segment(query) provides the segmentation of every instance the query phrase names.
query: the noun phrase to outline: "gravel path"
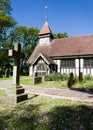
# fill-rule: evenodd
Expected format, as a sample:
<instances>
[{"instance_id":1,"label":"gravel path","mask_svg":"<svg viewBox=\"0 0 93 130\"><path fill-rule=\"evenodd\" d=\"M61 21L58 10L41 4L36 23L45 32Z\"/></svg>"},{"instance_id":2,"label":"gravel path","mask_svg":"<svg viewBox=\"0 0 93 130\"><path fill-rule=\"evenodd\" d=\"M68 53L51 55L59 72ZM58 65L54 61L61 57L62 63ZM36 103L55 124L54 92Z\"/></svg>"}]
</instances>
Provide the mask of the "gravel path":
<instances>
[{"instance_id":1,"label":"gravel path","mask_svg":"<svg viewBox=\"0 0 93 130\"><path fill-rule=\"evenodd\" d=\"M37 94L43 96L47 96L53 98L64 99L68 99L76 101L84 101L93 102L93 93L83 92L75 90L64 89L50 88L35 87L35 86L22 85L25 89L27 93ZM8 80L3 80L5 81L0 81L0 88L3 89L8 89L9 86L12 85L12 81Z\"/></svg>"}]
</instances>

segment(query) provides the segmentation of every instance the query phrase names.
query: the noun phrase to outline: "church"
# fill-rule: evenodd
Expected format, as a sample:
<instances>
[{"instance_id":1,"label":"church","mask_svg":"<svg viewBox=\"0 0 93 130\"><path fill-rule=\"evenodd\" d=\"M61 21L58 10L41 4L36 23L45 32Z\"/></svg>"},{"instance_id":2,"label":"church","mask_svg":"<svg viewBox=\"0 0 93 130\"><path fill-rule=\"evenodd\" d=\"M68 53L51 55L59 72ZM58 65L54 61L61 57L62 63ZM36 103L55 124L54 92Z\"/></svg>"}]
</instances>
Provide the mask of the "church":
<instances>
[{"instance_id":1,"label":"church","mask_svg":"<svg viewBox=\"0 0 93 130\"><path fill-rule=\"evenodd\" d=\"M54 39L54 37L50 27L49 26L48 22L46 21L43 26L38 35L39 36L39 40L37 45L33 52L29 58L27 62L29 65L29 75L31 76L35 76L35 74L39 76L43 76L45 75L58 73L59 74L68 74L72 72L73 72L73 74L78 76L82 71L83 76L88 75L93 76L93 35L79 36L72 37L66 38L62 38Z\"/></svg>"}]
</instances>

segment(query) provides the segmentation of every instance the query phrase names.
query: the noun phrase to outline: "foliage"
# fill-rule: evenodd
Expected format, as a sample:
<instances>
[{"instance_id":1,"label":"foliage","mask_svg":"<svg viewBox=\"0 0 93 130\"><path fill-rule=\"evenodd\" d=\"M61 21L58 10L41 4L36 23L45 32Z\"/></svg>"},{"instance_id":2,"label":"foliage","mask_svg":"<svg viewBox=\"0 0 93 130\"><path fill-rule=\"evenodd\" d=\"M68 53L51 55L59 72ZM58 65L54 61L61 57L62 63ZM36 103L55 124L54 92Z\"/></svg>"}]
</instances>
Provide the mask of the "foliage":
<instances>
[{"instance_id":1,"label":"foliage","mask_svg":"<svg viewBox=\"0 0 93 130\"><path fill-rule=\"evenodd\" d=\"M44 81L38 84L35 84L35 86L42 87L55 88L64 88L65 87L66 89L67 86L66 81L60 81L62 80L58 81ZM21 84L32 86L34 85L34 78L33 77L25 76L21 76Z\"/></svg>"},{"instance_id":2,"label":"foliage","mask_svg":"<svg viewBox=\"0 0 93 130\"><path fill-rule=\"evenodd\" d=\"M2 98L6 93L6 91L2 89L0 89L0 100L2 100Z\"/></svg>"},{"instance_id":3,"label":"foliage","mask_svg":"<svg viewBox=\"0 0 93 130\"><path fill-rule=\"evenodd\" d=\"M14 43L17 42L21 43L22 47L22 52L23 52L25 56L21 64L22 68L21 66L21 74L24 75L28 75L29 71L28 73L29 69L27 63L26 65L27 60L32 53L34 49L37 44L38 38L38 34L39 30L37 28L33 28L32 26L32 28L28 28L24 26L17 26L14 28L15 29L11 31L10 36L10 42Z\"/></svg>"},{"instance_id":4,"label":"foliage","mask_svg":"<svg viewBox=\"0 0 93 130\"><path fill-rule=\"evenodd\" d=\"M0 0L0 66L2 69L4 73L5 69L9 69L10 66L9 61L10 60L8 56L8 50L11 46L12 48L12 43L9 42L9 35L10 29L12 29L16 23L12 16L10 15L11 9L12 11L11 4L11 0Z\"/></svg>"},{"instance_id":5,"label":"foliage","mask_svg":"<svg viewBox=\"0 0 93 130\"><path fill-rule=\"evenodd\" d=\"M12 9L11 4L11 0L0 0L0 11L5 13L9 15L10 14L11 14Z\"/></svg>"},{"instance_id":6,"label":"foliage","mask_svg":"<svg viewBox=\"0 0 93 130\"><path fill-rule=\"evenodd\" d=\"M67 38L68 36L66 32L62 33L54 34L54 38Z\"/></svg>"},{"instance_id":7,"label":"foliage","mask_svg":"<svg viewBox=\"0 0 93 130\"><path fill-rule=\"evenodd\" d=\"M45 81L62 81L67 80L67 75L65 74L62 75L58 74L52 74L50 75L46 75L45 77Z\"/></svg>"},{"instance_id":8,"label":"foliage","mask_svg":"<svg viewBox=\"0 0 93 130\"><path fill-rule=\"evenodd\" d=\"M68 88L71 89L73 84L74 84L74 78L73 73L70 73L70 75L68 79L67 84Z\"/></svg>"},{"instance_id":9,"label":"foliage","mask_svg":"<svg viewBox=\"0 0 93 130\"><path fill-rule=\"evenodd\" d=\"M84 78L84 80L87 80L85 81L89 80L93 80L93 79L90 75L86 75Z\"/></svg>"},{"instance_id":10,"label":"foliage","mask_svg":"<svg viewBox=\"0 0 93 130\"><path fill-rule=\"evenodd\" d=\"M14 107L7 105L0 105L0 129L3 130L6 128L10 130L50 130L92 130L93 128L93 104L78 102L66 100L57 99L53 99L36 95L30 95L29 99L26 103L22 103Z\"/></svg>"},{"instance_id":11,"label":"foliage","mask_svg":"<svg viewBox=\"0 0 93 130\"><path fill-rule=\"evenodd\" d=\"M38 38L38 34L39 30L37 28L33 28L32 26L32 28L28 28L24 26L18 26L13 30L12 30L10 34L11 38L10 38L13 43L18 42L22 44L22 49L26 57L27 60L28 58L33 51L36 45Z\"/></svg>"},{"instance_id":12,"label":"foliage","mask_svg":"<svg viewBox=\"0 0 93 130\"><path fill-rule=\"evenodd\" d=\"M3 44L7 43L8 38L9 34L8 36L8 30L13 27L16 23L12 17L5 14L6 13L0 12L0 48L3 47Z\"/></svg>"}]
</instances>

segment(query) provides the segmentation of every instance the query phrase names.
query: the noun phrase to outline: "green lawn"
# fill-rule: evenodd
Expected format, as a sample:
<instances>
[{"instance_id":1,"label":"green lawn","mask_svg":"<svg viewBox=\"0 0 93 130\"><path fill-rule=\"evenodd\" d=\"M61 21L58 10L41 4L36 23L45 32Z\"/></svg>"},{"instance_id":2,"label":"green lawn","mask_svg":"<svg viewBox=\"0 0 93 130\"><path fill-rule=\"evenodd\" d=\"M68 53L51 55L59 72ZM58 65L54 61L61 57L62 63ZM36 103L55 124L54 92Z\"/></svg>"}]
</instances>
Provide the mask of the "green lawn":
<instances>
[{"instance_id":1,"label":"green lawn","mask_svg":"<svg viewBox=\"0 0 93 130\"><path fill-rule=\"evenodd\" d=\"M59 88L63 88L67 86L66 81L43 81L42 83L36 84L35 85L36 86L40 87L38 86L43 87L52 87L57 88L55 87ZM34 86L34 83L33 78L31 77L26 76L28 77L25 76L21 76L21 84L26 84L27 85Z\"/></svg>"},{"instance_id":2,"label":"green lawn","mask_svg":"<svg viewBox=\"0 0 93 130\"><path fill-rule=\"evenodd\" d=\"M1 104L0 105L0 130L5 130L6 127L7 129L8 130L92 130L93 128L93 103L85 102L79 102L67 100L59 99L54 99L47 97L36 95L29 95L29 99L27 102L19 104L16 106L12 106ZM35 86L50 87L55 87L62 88L67 87L67 81L61 82L63 81L54 81L52 82L44 82L37 85ZM92 90L93 82L93 80L87 80L89 81L84 81L80 83L75 84L73 87L75 89L83 88ZM21 83L24 84L33 85L33 81L31 77L27 77L23 76L21 78ZM0 90L0 100L5 93L5 91L4 90ZM64 86L61 84L64 83Z\"/></svg>"},{"instance_id":3,"label":"green lawn","mask_svg":"<svg viewBox=\"0 0 93 130\"><path fill-rule=\"evenodd\" d=\"M35 86L42 87L58 88L64 89L62 88L68 88L67 85L67 80L63 81L45 81L41 82L43 83L35 84ZM82 90L83 91L87 91L88 90L93 92L93 79L86 79L88 80L84 79L82 82L78 82L72 86L73 89ZM27 85L34 86L33 82L33 78L31 77L25 76L21 76L21 84L26 84Z\"/></svg>"},{"instance_id":4,"label":"green lawn","mask_svg":"<svg viewBox=\"0 0 93 130\"><path fill-rule=\"evenodd\" d=\"M6 91L2 89L0 89L0 102L2 99L3 95L5 95Z\"/></svg>"},{"instance_id":5,"label":"green lawn","mask_svg":"<svg viewBox=\"0 0 93 130\"><path fill-rule=\"evenodd\" d=\"M63 81L43 81L42 83L36 84L35 85L35 86L42 87L58 88L68 88L67 85L67 80ZM82 82L79 82L73 85L72 87L75 89L83 89L81 90L86 89L86 90L89 89L91 91L93 91L93 79L89 79L89 80L84 79ZM23 84L27 85L34 86L33 79L32 77L26 76L21 76L20 79L21 80L20 83ZM12 77L8 77L10 78L0 78L0 80L12 80Z\"/></svg>"},{"instance_id":6,"label":"green lawn","mask_svg":"<svg viewBox=\"0 0 93 130\"><path fill-rule=\"evenodd\" d=\"M0 80L12 80L12 76L8 77L10 78L2 77L4 78L0 78Z\"/></svg>"},{"instance_id":7,"label":"green lawn","mask_svg":"<svg viewBox=\"0 0 93 130\"><path fill-rule=\"evenodd\" d=\"M93 128L93 104L88 103L84 103L66 100L58 99L53 99L46 97L35 95L30 95L29 98L30 98L26 103L22 103L14 107L13 107L6 105L0 105L0 130L4 130L6 128L9 130L92 130Z\"/></svg>"}]
</instances>

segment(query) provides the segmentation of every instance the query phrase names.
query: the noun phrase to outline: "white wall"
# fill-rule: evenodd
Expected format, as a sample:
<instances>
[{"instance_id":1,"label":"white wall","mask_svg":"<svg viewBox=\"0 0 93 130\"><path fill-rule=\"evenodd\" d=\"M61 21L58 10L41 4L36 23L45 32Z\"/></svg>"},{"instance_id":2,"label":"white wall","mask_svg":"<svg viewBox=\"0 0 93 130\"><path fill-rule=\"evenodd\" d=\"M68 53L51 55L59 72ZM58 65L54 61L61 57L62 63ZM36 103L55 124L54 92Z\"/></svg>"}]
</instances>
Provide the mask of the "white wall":
<instances>
[{"instance_id":1,"label":"white wall","mask_svg":"<svg viewBox=\"0 0 93 130\"><path fill-rule=\"evenodd\" d=\"M60 64L61 61L60 60L56 60L56 64L58 65L57 68L57 72L60 73L60 69L61 67L60 66L61 62Z\"/></svg>"},{"instance_id":2,"label":"white wall","mask_svg":"<svg viewBox=\"0 0 93 130\"><path fill-rule=\"evenodd\" d=\"M31 65L29 68L29 76L33 76L33 67Z\"/></svg>"}]
</instances>

